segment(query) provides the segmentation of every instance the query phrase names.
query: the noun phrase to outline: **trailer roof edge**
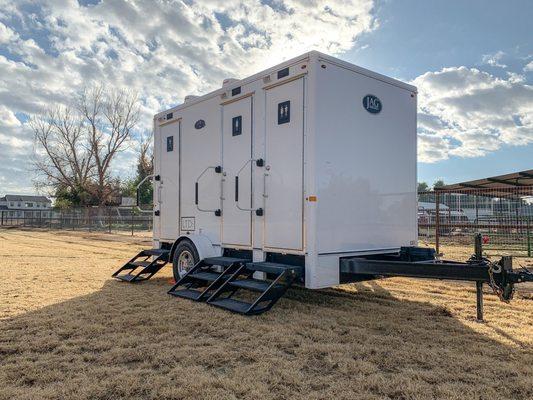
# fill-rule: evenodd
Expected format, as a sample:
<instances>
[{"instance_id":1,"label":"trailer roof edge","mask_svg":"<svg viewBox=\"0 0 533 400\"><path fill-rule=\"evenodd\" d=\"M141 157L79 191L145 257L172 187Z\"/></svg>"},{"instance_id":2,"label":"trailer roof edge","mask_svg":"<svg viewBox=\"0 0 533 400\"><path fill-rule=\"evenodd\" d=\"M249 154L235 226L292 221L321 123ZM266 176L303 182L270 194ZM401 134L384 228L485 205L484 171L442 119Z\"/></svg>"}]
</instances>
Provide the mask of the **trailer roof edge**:
<instances>
[{"instance_id":1,"label":"trailer roof edge","mask_svg":"<svg viewBox=\"0 0 533 400\"><path fill-rule=\"evenodd\" d=\"M308 52L285 61L283 63L277 64L245 78L240 79L225 87L221 87L215 90L200 96L197 98L189 102L179 104L171 108L163 110L155 114L154 118L157 118L166 114L166 113L180 110L215 96L220 95L233 87L238 87L262 78L264 75L269 74L277 70L309 59L312 54L317 52Z\"/></svg>"},{"instance_id":2,"label":"trailer roof edge","mask_svg":"<svg viewBox=\"0 0 533 400\"><path fill-rule=\"evenodd\" d=\"M300 62L315 58L319 60L323 60L369 77L401 88L412 92L417 93L417 88L414 86L401 81L369 70L351 63L328 55L315 50L313 50L270 67L245 78L240 79L225 87L221 87L215 90L200 96L192 101L186 103L182 103L170 108L162 110L154 115L154 119L164 116L167 113L177 111L198 103L212 97L220 95L232 87L241 86L261 78L267 74L270 74L279 69L296 64Z\"/></svg>"},{"instance_id":3,"label":"trailer roof edge","mask_svg":"<svg viewBox=\"0 0 533 400\"><path fill-rule=\"evenodd\" d=\"M339 59L320 52L314 52L319 56L319 60L323 60L366 76L401 88L415 93L418 93L417 87L415 86L387 76L367 69L356 65L352 63Z\"/></svg>"}]
</instances>

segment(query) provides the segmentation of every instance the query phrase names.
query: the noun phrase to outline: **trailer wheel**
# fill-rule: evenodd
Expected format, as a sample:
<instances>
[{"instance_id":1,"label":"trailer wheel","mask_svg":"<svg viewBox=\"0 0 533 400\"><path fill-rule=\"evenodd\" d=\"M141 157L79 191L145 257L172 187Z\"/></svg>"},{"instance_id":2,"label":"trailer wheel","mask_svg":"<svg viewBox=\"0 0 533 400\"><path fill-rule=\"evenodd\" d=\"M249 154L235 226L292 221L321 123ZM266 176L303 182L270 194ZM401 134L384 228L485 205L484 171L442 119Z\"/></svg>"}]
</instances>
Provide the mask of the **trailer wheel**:
<instances>
[{"instance_id":1,"label":"trailer wheel","mask_svg":"<svg viewBox=\"0 0 533 400\"><path fill-rule=\"evenodd\" d=\"M199 262L199 256L196 248L193 243L188 240L182 240L177 246L174 253L173 260L173 273L175 281L178 281L182 277Z\"/></svg>"}]
</instances>

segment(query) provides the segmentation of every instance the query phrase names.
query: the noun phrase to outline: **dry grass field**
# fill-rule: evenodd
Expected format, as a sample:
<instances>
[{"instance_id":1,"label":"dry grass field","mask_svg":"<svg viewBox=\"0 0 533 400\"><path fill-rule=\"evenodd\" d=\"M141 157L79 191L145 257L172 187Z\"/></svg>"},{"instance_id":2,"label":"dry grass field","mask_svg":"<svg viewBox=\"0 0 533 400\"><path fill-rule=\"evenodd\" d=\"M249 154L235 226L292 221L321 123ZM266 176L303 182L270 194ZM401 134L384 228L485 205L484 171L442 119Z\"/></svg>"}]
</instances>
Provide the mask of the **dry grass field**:
<instances>
[{"instance_id":1,"label":"dry grass field","mask_svg":"<svg viewBox=\"0 0 533 400\"><path fill-rule=\"evenodd\" d=\"M138 250L150 244L141 238L85 233L0 230L0 399L413 399L533 399L533 301L520 295L510 304L505 304L489 293L485 298L485 323L475 322L475 289L473 284L396 278L342 286L336 289L317 291L293 289L269 313L256 317L243 317L209 306L171 297L165 294L171 283L171 270L168 266L150 281L135 285L113 281L109 275ZM444 249L447 258L465 259L471 249Z\"/></svg>"}]
</instances>

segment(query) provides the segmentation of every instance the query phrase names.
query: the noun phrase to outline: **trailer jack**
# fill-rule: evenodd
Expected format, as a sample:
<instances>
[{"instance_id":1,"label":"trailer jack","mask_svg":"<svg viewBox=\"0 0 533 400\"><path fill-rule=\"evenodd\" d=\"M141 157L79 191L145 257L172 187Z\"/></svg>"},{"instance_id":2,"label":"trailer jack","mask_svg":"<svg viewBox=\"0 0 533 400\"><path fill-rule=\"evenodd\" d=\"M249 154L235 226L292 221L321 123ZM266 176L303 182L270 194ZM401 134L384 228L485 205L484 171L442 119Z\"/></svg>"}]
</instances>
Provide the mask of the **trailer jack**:
<instances>
[{"instance_id":1,"label":"trailer jack","mask_svg":"<svg viewBox=\"0 0 533 400\"><path fill-rule=\"evenodd\" d=\"M524 268L523 270L513 270L511 256L504 256L497 262L493 262L482 256L482 237L478 233L475 237L475 254L465 262L460 262L441 260L437 258L433 249L414 247L402 247L399 253L384 255L373 255L357 257L348 257L340 259L340 275L342 283L374 279L382 277L405 277L468 281L476 282L477 321L483 321L483 283L488 284L501 301L508 302L513 298L515 284L525 282L533 282L533 273Z\"/></svg>"}]
</instances>

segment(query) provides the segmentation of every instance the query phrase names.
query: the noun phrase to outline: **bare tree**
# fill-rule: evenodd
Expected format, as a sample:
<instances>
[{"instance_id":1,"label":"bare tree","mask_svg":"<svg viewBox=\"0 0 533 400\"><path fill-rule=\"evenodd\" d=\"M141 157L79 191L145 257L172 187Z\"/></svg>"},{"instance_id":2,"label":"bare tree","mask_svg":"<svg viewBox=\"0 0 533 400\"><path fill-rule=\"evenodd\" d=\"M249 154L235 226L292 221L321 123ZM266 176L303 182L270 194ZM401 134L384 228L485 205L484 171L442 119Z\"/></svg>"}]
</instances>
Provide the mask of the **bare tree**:
<instances>
[{"instance_id":1,"label":"bare tree","mask_svg":"<svg viewBox=\"0 0 533 400\"><path fill-rule=\"evenodd\" d=\"M139 119L138 97L134 94L124 91L106 91L101 85L83 91L74 107L60 107L46 110L43 115L32 119L31 125L35 134L36 156L35 167L45 179L39 185L55 188L66 187L72 190L89 193L98 206L108 204L118 195L119 186L111 174L111 165L117 154L125 147Z\"/></svg>"},{"instance_id":2,"label":"bare tree","mask_svg":"<svg viewBox=\"0 0 533 400\"><path fill-rule=\"evenodd\" d=\"M139 108L137 95L123 91L107 93L101 85L83 92L78 102L78 109L85 121L85 125L88 131L88 144L93 154L96 174L95 183L89 190L99 200L99 205L103 205L118 194L119 189L118 185L110 185L110 165L117 153L122 150L124 144L129 138L139 119Z\"/></svg>"},{"instance_id":3,"label":"bare tree","mask_svg":"<svg viewBox=\"0 0 533 400\"><path fill-rule=\"evenodd\" d=\"M93 153L91 148L87 146L87 139L81 118L75 114L70 107L54 107L48 109L41 115L30 120L30 125L34 133L36 149L36 155L34 165L44 179L39 180L35 183L41 187L63 187L75 191L85 188L92 177L94 168Z\"/></svg>"},{"instance_id":4,"label":"bare tree","mask_svg":"<svg viewBox=\"0 0 533 400\"><path fill-rule=\"evenodd\" d=\"M151 133L147 135L141 135L139 142L139 148L138 173L138 177L141 179L153 173L153 161L154 163L153 154L153 132L149 132Z\"/></svg>"}]
</instances>

